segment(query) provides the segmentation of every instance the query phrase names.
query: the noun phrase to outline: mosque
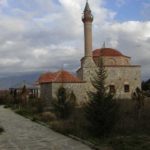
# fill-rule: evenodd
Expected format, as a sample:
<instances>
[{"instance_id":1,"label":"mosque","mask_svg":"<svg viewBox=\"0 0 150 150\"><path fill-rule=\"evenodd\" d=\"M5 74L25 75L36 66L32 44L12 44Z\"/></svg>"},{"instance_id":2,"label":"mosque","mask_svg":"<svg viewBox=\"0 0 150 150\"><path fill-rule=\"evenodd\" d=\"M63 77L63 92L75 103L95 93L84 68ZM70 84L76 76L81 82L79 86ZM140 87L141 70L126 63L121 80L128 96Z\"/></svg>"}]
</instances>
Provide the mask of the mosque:
<instances>
[{"instance_id":1,"label":"mosque","mask_svg":"<svg viewBox=\"0 0 150 150\"><path fill-rule=\"evenodd\" d=\"M67 71L63 70L62 70L55 72L49 72L42 74L39 78L40 89L41 97L44 100L49 103L52 98L56 96L56 93L59 87L62 85L67 89L71 91L73 91L76 96L78 105L85 103L88 99L87 92L93 90L95 90L94 89L91 83L91 80L94 76L98 67L98 63L100 58L102 58L105 69L107 73L107 77L105 83L108 88L109 91L115 93L115 97L121 99L130 99L132 94L134 90L135 92L136 87L141 87L141 66L139 65L132 65L131 62L131 57L127 56L126 56L117 50L112 48L108 48L104 47L99 49L93 50L92 47L92 28L93 16L90 8L88 2L86 2L85 8L83 14L82 21L84 25L84 56L81 60L81 64L80 68L76 71L76 76L73 75Z\"/></svg>"}]
</instances>

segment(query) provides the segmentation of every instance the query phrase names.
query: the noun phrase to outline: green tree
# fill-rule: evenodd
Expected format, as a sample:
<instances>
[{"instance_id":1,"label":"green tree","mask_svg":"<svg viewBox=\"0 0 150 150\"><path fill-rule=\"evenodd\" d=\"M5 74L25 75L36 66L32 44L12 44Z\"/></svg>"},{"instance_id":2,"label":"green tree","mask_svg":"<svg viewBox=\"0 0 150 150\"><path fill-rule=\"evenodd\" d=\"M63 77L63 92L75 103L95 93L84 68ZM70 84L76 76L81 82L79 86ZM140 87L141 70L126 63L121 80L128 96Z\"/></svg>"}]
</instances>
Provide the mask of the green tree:
<instances>
[{"instance_id":1,"label":"green tree","mask_svg":"<svg viewBox=\"0 0 150 150\"><path fill-rule=\"evenodd\" d=\"M143 81L142 84L142 90L146 91L150 90L150 79L146 80L148 81Z\"/></svg>"},{"instance_id":2,"label":"green tree","mask_svg":"<svg viewBox=\"0 0 150 150\"><path fill-rule=\"evenodd\" d=\"M135 104L136 118L139 120L141 118L141 114L144 106L144 101L145 97L143 92L138 86L135 91L134 93L133 91L132 98L135 102Z\"/></svg>"},{"instance_id":3,"label":"green tree","mask_svg":"<svg viewBox=\"0 0 150 150\"><path fill-rule=\"evenodd\" d=\"M70 94L70 92L66 90L62 85L58 90L56 96L56 97L53 101L52 103L53 109L56 115L59 119L65 119L69 118L69 117L72 113L74 109L75 105L76 97L72 91Z\"/></svg>"},{"instance_id":4,"label":"green tree","mask_svg":"<svg viewBox=\"0 0 150 150\"><path fill-rule=\"evenodd\" d=\"M103 61L100 57L99 67L97 71L97 75L92 82L93 86L94 86L95 90L94 92L90 92L88 93L89 97L89 102L86 104L85 109L85 116L88 122L88 130L94 136L100 137L109 135L113 128L116 122L117 118L118 110L118 106L115 99L113 99L113 95L112 94L107 92L107 88L105 86L105 80L107 77L106 71L104 65L103 66Z\"/></svg>"},{"instance_id":5,"label":"green tree","mask_svg":"<svg viewBox=\"0 0 150 150\"><path fill-rule=\"evenodd\" d=\"M28 91L25 85L24 85L22 89L21 90L20 97L21 95L21 102L22 106L25 106L27 103L27 99Z\"/></svg>"}]
</instances>

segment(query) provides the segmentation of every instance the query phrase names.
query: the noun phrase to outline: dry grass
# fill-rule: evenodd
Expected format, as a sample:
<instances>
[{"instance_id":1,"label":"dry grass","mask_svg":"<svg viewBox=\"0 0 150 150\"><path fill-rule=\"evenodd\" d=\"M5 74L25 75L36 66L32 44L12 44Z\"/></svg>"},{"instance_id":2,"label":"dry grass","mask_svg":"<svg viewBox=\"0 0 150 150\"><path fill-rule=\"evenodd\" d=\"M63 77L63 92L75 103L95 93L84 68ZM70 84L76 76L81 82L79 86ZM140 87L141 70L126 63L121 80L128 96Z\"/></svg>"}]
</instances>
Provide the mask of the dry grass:
<instances>
[{"instance_id":1,"label":"dry grass","mask_svg":"<svg viewBox=\"0 0 150 150\"><path fill-rule=\"evenodd\" d=\"M40 115L41 121L48 122L50 122L56 120L56 115L54 113L50 112L44 112Z\"/></svg>"}]
</instances>

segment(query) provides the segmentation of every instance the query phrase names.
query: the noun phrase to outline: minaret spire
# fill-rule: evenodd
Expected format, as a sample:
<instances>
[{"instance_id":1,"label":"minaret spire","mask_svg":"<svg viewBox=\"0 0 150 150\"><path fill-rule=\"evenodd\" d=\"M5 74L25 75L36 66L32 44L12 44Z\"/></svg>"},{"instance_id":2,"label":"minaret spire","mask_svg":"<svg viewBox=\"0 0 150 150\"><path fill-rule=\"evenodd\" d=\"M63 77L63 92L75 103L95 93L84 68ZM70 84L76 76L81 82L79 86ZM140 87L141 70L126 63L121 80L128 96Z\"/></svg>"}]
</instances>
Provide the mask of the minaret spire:
<instances>
[{"instance_id":1,"label":"minaret spire","mask_svg":"<svg viewBox=\"0 0 150 150\"><path fill-rule=\"evenodd\" d=\"M91 11L89 5L88 0L86 2L86 3L85 7L84 12L87 11Z\"/></svg>"},{"instance_id":2,"label":"minaret spire","mask_svg":"<svg viewBox=\"0 0 150 150\"><path fill-rule=\"evenodd\" d=\"M84 43L85 47L85 57L92 57L92 28L93 16L91 12L90 6L89 5L88 0L86 2L85 8L83 14L82 20L84 24L84 37L85 41L84 39L85 43L84 41L85 45Z\"/></svg>"}]
</instances>

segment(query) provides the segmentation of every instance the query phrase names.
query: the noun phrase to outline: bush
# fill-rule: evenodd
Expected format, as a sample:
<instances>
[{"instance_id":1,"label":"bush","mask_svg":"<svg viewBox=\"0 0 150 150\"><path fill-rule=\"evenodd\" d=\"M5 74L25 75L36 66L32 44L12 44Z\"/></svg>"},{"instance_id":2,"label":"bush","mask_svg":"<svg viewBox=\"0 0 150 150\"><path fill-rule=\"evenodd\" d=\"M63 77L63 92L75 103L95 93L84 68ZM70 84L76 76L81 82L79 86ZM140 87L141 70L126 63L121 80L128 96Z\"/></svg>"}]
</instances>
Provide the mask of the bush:
<instances>
[{"instance_id":1,"label":"bush","mask_svg":"<svg viewBox=\"0 0 150 150\"><path fill-rule=\"evenodd\" d=\"M57 117L57 118L62 119L68 119L73 112L73 111L75 107L76 98L73 92L70 93L70 92L65 89L65 88L61 86L60 88L59 86L59 88L56 95L58 97L54 99L53 98L52 104L53 110L55 113Z\"/></svg>"},{"instance_id":2,"label":"bush","mask_svg":"<svg viewBox=\"0 0 150 150\"><path fill-rule=\"evenodd\" d=\"M4 105L4 108L9 108L11 106L7 105Z\"/></svg>"},{"instance_id":3,"label":"bush","mask_svg":"<svg viewBox=\"0 0 150 150\"><path fill-rule=\"evenodd\" d=\"M33 112L38 113L42 113L44 109L44 102L39 98L30 98L28 102L28 106L32 108Z\"/></svg>"},{"instance_id":4,"label":"bush","mask_svg":"<svg viewBox=\"0 0 150 150\"><path fill-rule=\"evenodd\" d=\"M87 127L87 123L88 123L85 117L84 111L83 107L78 108L80 107L76 108L75 109L71 117L70 118L71 121L72 119L71 123L72 121L72 125L73 131L72 129L72 134L81 138L85 139L89 136L87 130L86 131Z\"/></svg>"},{"instance_id":5,"label":"bush","mask_svg":"<svg viewBox=\"0 0 150 150\"><path fill-rule=\"evenodd\" d=\"M14 101L13 97L9 94L9 91L2 91L4 92L0 93L0 104L3 105L12 105Z\"/></svg>"},{"instance_id":6,"label":"bush","mask_svg":"<svg viewBox=\"0 0 150 150\"><path fill-rule=\"evenodd\" d=\"M119 103L119 109L118 116L117 121L118 119L117 123L114 128L114 133L124 135L133 134L131 133L135 132L135 126L134 111L134 104L132 100L127 99L121 100L123 99L120 99L116 101Z\"/></svg>"},{"instance_id":7,"label":"bush","mask_svg":"<svg viewBox=\"0 0 150 150\"><path fill-rule=\"evenodd\" d=\"M146 80L148 81L143 81L142 84L142 90L147 91L149 91L150 89L150 79Z\"/></svg>"},{"instance_id":8,"label":"bush","mask_svg":"<svg viewBox=\"0 0 150 150\"><path fill-rule=\"evenodd\" d=\"M54 113L50 112L43 112L41 115L41 121L48 122L56 120L56 117Z\"/></svg>"},{"instance_id":9,"label":"bush","mask_svg":"<svg viewBox=\"0 0 150 150\"><path fill-rule=\"evenodd\" d=\"M32 112L29 111L25 109L19 109L21 110L16 110L15 112L20 115L25 116L25 117L28 116L32 115Z\"/></svg>"},{"instance_id":10,"label":"bush","mask_svg":"<svg viewBox=\"0 0 150 150\"><path fill-rule=\"evenodd\" d=\"M124 136L126 137L121 136L119 137L113 138L110 140L110 144L111 144L114 150L150 150L150 138L146 136Z\"/></svg>"},{"instance_id":11,"label":"bush","mask_svg":"<svg viewBox=\"0 0 150 150\"><path fill-rule=\"evenodd\" d=\"M138 114L135 108L135 102L132 100L118 100L119 106L119 113L117 124L115 126L114 134L125 135L139 134L143 134L150 135L150 125L149 127L150 121L150 100L145 98L144 105L141 112L140 117L141 118L137 119L137 114Z\"/></svg>"},{"instance_id":12,"label":"bush","mask_svg":"<svg viewBox=\"0 0 150 150\"><path fill-rule=\"evenodd\" d=\"M40 117L35 115L34 115L31 120L35 122L40 120Z\"/></svg>"},{"instance_id":13,"label":"bush","mask_svg":"<svg viewBox=\"0 0 150 150\"><path fill-rule=\"evenodd\" d=\"M66 135L71 134L72 134L74 130L74 126L72 121L70 120L59 120L51 122L50 123L50 127L54 130L61 133Z\"/></svg>"}]
</instances>

